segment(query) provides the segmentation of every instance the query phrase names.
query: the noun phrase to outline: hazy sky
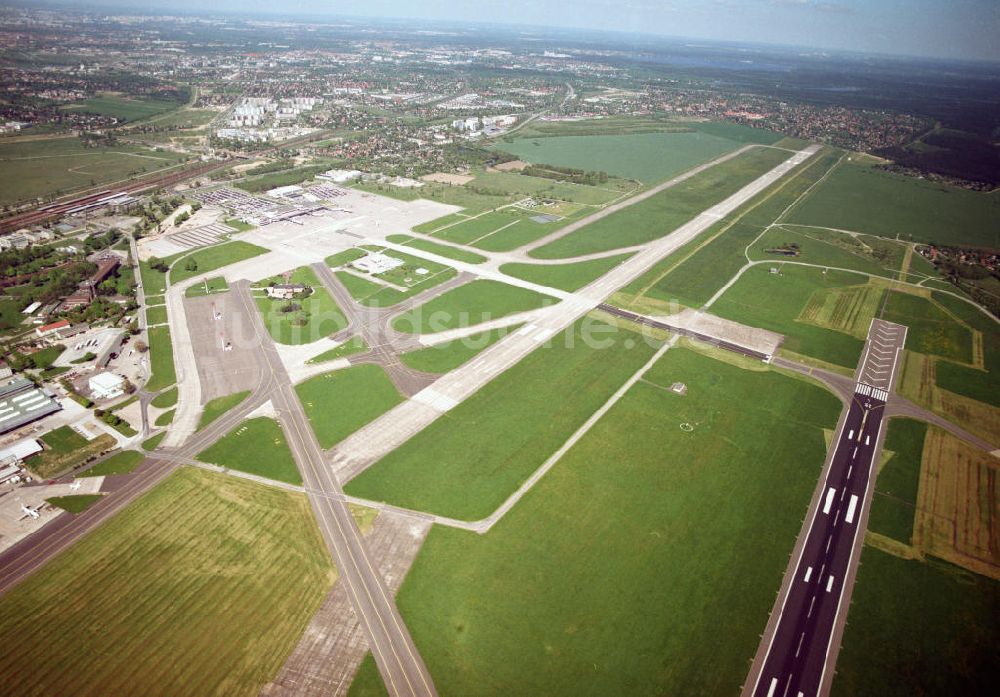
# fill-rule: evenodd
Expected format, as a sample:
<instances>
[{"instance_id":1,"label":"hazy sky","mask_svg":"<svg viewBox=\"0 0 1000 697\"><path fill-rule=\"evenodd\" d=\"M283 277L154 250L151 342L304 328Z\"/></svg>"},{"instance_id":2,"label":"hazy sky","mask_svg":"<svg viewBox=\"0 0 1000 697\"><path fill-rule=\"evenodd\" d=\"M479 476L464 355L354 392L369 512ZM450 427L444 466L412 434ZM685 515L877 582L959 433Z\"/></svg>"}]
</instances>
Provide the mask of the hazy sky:
<instances>
[{"instance_id":1,"label":"hazy sky","mask_svg":"<svg viewBox=\"0 0 1000 697\"><path fill-rule=\"evenodd\" d=\"M472 21L621 30L685 37L773 43L926 56L1000 60L1000 0L286 0L136 0L88 0L79 5L111 5L149 9L323 14Z\"/></svg>"}]
</instances>

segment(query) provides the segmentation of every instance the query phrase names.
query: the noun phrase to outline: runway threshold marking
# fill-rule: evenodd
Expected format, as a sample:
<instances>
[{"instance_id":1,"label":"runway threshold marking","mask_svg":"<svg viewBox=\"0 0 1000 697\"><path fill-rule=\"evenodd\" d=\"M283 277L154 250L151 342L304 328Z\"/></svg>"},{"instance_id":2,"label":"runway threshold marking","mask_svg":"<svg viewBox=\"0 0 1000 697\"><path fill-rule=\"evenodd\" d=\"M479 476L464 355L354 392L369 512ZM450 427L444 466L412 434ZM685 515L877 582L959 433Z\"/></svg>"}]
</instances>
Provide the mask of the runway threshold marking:
<instances>
[{"instance_id":1,"label":"runway threshold marking","mask_svg":"<svg viewBox=\"0 0 1000 697\"><path fill-rule=\"evenodd\" d=\"M829 514L832 504L835 493L836 493L834 488L830 487L827 493L826 498L823 509L823 514Z\"/></svg>"},{"instance_id":2,"label":"runway threshold marking","mask_svg":"<svg viewBox=\"0 0 1000 697\"><path fill-rule=\"evenodd\" d=\"M852 523L854 517L855 511L858 501L858 495L852 495L848 505L848 508L845 520L848 523Z\"/></svg>"}]
</instances>

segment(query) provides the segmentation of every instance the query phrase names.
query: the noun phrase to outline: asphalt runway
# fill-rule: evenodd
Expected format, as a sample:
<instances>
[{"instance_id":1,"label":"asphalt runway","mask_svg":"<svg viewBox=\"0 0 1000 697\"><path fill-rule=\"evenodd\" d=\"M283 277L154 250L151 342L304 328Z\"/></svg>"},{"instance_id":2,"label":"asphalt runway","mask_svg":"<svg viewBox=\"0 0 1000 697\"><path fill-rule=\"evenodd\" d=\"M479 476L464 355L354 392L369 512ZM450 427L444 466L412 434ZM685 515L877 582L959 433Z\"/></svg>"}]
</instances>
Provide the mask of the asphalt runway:
<instances>
[{"instance_id":1,"label":"asphalt runway","mask_svg":"<svg viewBox=\"0 0 1000 697\"><path fill-rule=\"evenodd\" d=\"M884 413L906 334L906 327L874 319L857 373L858 381L837 435L825 474L814 498L798 541L783 586L743 694L758 697L811 697L828 694L852 591L876 476L875 466L882 450ZM872 385L860 379L877 377L878 385Z\"/></svg>"},{"instance_id":2,"label":"asphalt runway","mask_svg":"<svg viewBox=\"0 0 1000 697\"><path fill-rule=\"evenodd\" d=\"M323 536L339 573L338 582L345 583L355 612L360 619L371 650L390 695L435 695L436 691L429 673L398 611L382 576L377 572L339 486L323 459L323 453L271 338L263 326L246 282L242 280L231 289L244 305L243 314L256 325L263 369L271 378L270 397L304 482L308 497Z\"/></svg>"},{"instance_id":3,"label":"asphalt runway","mask_svg":"<svg viewBox=\"0 0 1000 697\"><path fill-rule=\"evenodd\" d=\"M340 484L346 483L420 431L584 315L604 302L606 298L638 277L666 256L683 246L813 156L820 147L810 146L795 153L779 165L681 226L650 243L600 278L574 293L568 294L557 304L539 310L535 319L484 350L467 363L437 379L433 384L349 436L330 451L329 461Z\"/></svg>"}]
</instances>

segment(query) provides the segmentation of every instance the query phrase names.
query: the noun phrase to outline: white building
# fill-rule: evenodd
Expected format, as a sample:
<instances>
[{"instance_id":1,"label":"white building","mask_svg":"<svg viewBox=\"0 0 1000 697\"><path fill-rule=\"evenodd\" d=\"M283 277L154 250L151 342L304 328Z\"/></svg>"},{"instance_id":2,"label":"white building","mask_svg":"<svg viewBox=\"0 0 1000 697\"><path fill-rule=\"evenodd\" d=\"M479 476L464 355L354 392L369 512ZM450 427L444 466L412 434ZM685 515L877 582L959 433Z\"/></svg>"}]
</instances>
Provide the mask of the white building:
<instances>
[{"instance_id":1,"label":"white building","mask_svg":"<svg viewBox=\"0 0 1000 697\"><path fill-rule=\"evenodd\" d=\"M125 381L122 377L109 372L105 372L93 376L89 378L88 383L93 399L109 399L121 396L124 392Z\"/></svg>"},{"instance_id":2,"label":"white building","mask_svg":"<svg viewBox=\"0 0 1000 697\"><path fill-rule=\"evenodd\" d=\"M339 184L343 184L358 178L363 174L357 170L332 169L316 176L316 179L327 181Z\"/></svg>"},{"instance_id":3,"label":"white building","mask_svg":"<svg viewBox=\"0 0 1000 697\"><path fill-rule=\"evenodd\" d=\"M480 121L478 117L471 117L464 119L457 119L452 122L452 126L457 130L474 132L479 130Z\"/></svg>"},{"instance_id":4,"label":"white building","mask_svg":"<svg viewBox=\"0 0 1000 697\"><path fill-rule=\"evenodd\" d=\"M303 284L278 284L273 286L269 286L266 291L268 297L274 299L283 299L287 300L293 298L297 295L306 291L307 287Z\"/></svg>"},{"instance_id":5,"label":"white building","mask_svg":"<svg viewBox=\"0 0 1000 697\"><path fill-rule=\"evenodd\" d=\"M377 252L370 252L366 256L351 263L352 267L365 273L376 275L388 271L404 264L403 260L396 258Z\"/></svg>"},{"instance_id":6,"label":"white building","mask_svg":"<svg viewBox=\"0 0 1000 697\"><path fill-rule=\"evenodd\" d=\"M268 196L280 198L296 198L301 196L303 191L302 187L298 185L286 185L266 191Z\"/></svg>"},{"instance_id":7,"label":"white building","mask_svg":"<svg viewBox=\"0 0 1000 697\"><path fill-rule=\"evenodd\" d=\"M27 438L16 442L0 450L0 467L6 468L14 465L16 471L18 465L27 458L42 451L43 449L36 439Z\"/></svg>"}]
</instances>

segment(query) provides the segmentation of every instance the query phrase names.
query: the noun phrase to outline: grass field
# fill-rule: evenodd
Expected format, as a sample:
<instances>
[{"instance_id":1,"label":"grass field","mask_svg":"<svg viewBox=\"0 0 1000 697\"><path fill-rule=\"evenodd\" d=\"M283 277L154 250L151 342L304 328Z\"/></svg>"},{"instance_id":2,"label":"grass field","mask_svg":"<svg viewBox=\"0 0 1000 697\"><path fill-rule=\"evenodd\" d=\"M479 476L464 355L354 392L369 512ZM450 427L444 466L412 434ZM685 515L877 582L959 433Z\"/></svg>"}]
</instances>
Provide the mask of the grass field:
<instances>
[{"instance_id":1,"label":"grass field","mask_svg":"<svg viewBox=\"0 0 1000 697\"><path fill-rule=\"evenodd\" d=\"M228 285L224 277L213 277L191 286L186 289L185 294L186 297L197 297L219 293L228 291Z\"/></svg>"},{"instance_id":2,"label":"grass field","mask_svg":"<svg viewBox=\"0 0 1000 697\"><path fill-rule=\"evenodd\" d=\"M853 269L889 278L898 277L905 250L903 243L865 235L854 236L822 229L794 226L769 229L750 250L750 259L755 260L767 260L778 262L788 258L766 251L770 249L781 248L793 244L798 245L799 253L795 261L834 267ZM929 275L936 276L932 268Z\"/></svg>"},{"instance_id":3,"label":"grass field","mask_svg":"<svg viewBox=\"0 0 1000 697\"><path fill-rule=\"evenodd\" d=\"M255 228L254 224L247 223L239 219L234 218L224 220L224 223L238 232L245 232Z\"/></svg>"},{"instance_id":4,"label":"grass field","mask_svg":"<svg viewBox=\"0 0 1000 697\"><path fill-rule=\"evenodd\" d=\"M382 183L356 182L351 184L351 188L405 201L410 201L422 198L460 207L467 213L472 213L490 210L499 206L512 203L520 197L515 194L509 194L502 192L487 192L480 190L473 190L467 187L425 182L421 188L402 188Z\"/></svg>"},{"instance_id":5,"label":"grass field","mask_svg":"<svg viewBox=\"0 0 1000 697\"><path fill-rule=\"evenodd\" d=\"M554 298L537 293L533 291L492 280L479 279L455 288L399 316L393 321L392 326L399 331L414 333L429 333L466 326L470 326L509 315L534 309L554 303Z\"/></svg>"},{"instance_id":6,"label":"grass field","mask_svg":"<svg viewBox=\"0 0 1000 697\"><path fill-rule=\"evenodd\" d=\"M147 323L148 326L160 324L166 324L168 320L166 305L161 306L147 307L146 313Z\"/></svg>"},{"instance_id":7,"label":"grass field","mask_svg":"<svg viewBox=\"0 0 1000 697\"><path fill-rule=\"evenodd\" d=\"M495 171L476 174L473 185L484 189L502 191L507 193L538 198L548 198L590 205L599 205L608 203L621 195L623 191L633 188L634 184L613 180L597 186L583 185L541 177L530 176L516 172Z\"/></svg>"},{"instance_id":8,"label":"grass field","mask_svg":"<svg viewBox=\"0 0 1000 697\"><path fill-rule=\"evenodd\" d=\"M0 330L7 328L17 328L25 318L21 313L22 302L15 299L6 299L0 298Z\"/></svg>"},{"instance_id":9,"label":"grass field","mask_svg":"<svg viewBox=\"0 0 1000 697\"><path fill-rule=\"evenodd\" d=\"M158 408L168 408L176 405L178 397L178 392L176 386L157 395L151 402L151 406Z\"/></svg>"},{"instance_id":10,"label":"grass field","mask_svg":"<svg viewBox=\"0 0 1000 697\"><path fill-rule=\"evenodd\" d=\"M349 688L348 697L389 697L388 693L372 654L368 652L363 660L356 675Z\"/></svg>"},{"instance_id":11,"label":"grass field","mask_svg":"<svg viewBox=\"0 0 1000 697\"><path fill-rule=\"evenodd\" d=\"M423 280L408 284L406 290L401 289L370 280L356 273L341 270L334 272L354 299L363 305L370 307L389 307L417 294L447 281L459 274L454 268L448 268L426 276Z\"/></svg>"},{"instance_id":12,"label":"grass field","mask_svg":"<svg viewBox=\"0 0 1000 697\"><path fill-rule=\"evenodd\" d=\"M172 351L170 328L166 326L160 326L147 329L149 347L148 356L150 363L151 375L144 389L153 392L168 387L176 382L176 377Z\"/></svg>"},{"instance_id":13,"label":"grass field","mask_svg":"<svg viewBox=\"0 0 1000 697\"><path fill-rule=\"evenodd\" d=\"M405 253L400 251L379 246L368 246L361 248L368 252L383 253L403 262L401 265L381 273L370 275L380 281L405 289L419 288L423 289L435 285L442 281L433 281L438 278L452 277L449 273L454 271L451 267Z\"/></svg>"},{"instance_id":14,"label":"grass field","mask_svg":"<svg viewBox=\"0 0 1000 697\"><path fill-rule=\"evenodd\" d=\"M579 289L598 279L631 256L629 253L567 264L531 264L509 263L500 266L500 271L520 279L571 292Z\"/></svg>"},{"instance_id":15,"label":"grass field","mask_svg":"<svg viewBox=\"0 0 1000 697\"><path fill-rule=\"evenodd\" d=\"M711 206L723 200L786 159L789 153L771 149L755 149L709 169L652 197L623 209L570 234L532 251L531 256L542 259L561 258L610 250L640 244L663 237Z\"/></svg>"},{"instance_id":16,"label":"grass field","mask_svg":"<svg viewBox=\"0 0 1000 697\"><path fill-rule=\"evenodd\" d=\"M307 364L317 364L334 360L365 352L370 349L362 337L356 336L336 347L311 358L306 361Z\"/></svg>"},{"instance_id":17,"label":"grass field","mask_svg":"<svg viewBox=\"0 0 1000 697\"><path fill-rule=\"evenodd\" d=\"M691 123L668 119L656 116L643 117L623 116L610 116L606 118L598 118L569 121L550 122L538 120L525 124L517 133L517 137L585 136L615 134L673 133L692 132ZM598 94L603 90L597 89L592 94ZM588 93L584 90L580 96ZM509 134L506 138L513 139Z\"/></svg>"},{"instance_id":18,"label":"grass field","mask_svg":"<svg viewBox=\"0 0 1000 697\"><path fill-rule=\"evenodd\" d=\"M152 120L158 128L175 127L182 129L193 128L199 128L208 124L220 113L210 109L194 109L184 108L171 113L159 116ZM164 136L169 137L176 134L168 133Z\"/></svg>"},{"instance_id":19,"label":"grass field","mask_svg":"<svg viewBox=\"0 0 1000 697\"><path fill-rule=\"evenodd\" d=\"M42 370L50 368L52 364L64 351L65 347L58 345L52 345L30 354L34 362L35 367Z\"/></svg>"},{"instance_id":20,"label":"grass field","mask_svg":"<svg viewBox=\"0 0 1000 697\"><path fill-rule=\"evenodd\" d=\"M295 386L296 391L319 442L324 449L331 447L361 427L404 400L380 366L368 364L363 364L317 376Z\"/></svg>"},{"instance_id":21,"label":"grass field","mask_svg":"<svg viewBox=\"0 0 1000 697\"><path fill-rule=\"evenodd\" d=\"M355 247L342 251L328 257L323 261L331 268L337 268L347 264L366 255L366 251L359 247Z\"/></svg>"},{"instance_id":22,"label":"grass field","mask_svg":"<svg viewBox=\"0 0 1000 697\"><path fill-rule=\"evenodd\" d=\"M878 316L887 293L883 285L867 284L817 290L810 297L798 318L800 321L845 333L860 339L866 338L873 317Z\"/></svg>"},{"instance_id":23,"label":"grass field","mask_svg":"<svg viewBox=\"0 0 1000 697\"><path fill-rule=\"evenodd\" d=\"M424 251L443 256L459 261L472 264L479 264L487 261L487 257L466 250L447 245L435 243L430 241L405 235L396 234L387 237L388 241L409 246Z\"/></svg>"},{"instance_id":24,"label":"grass field","mask_svg":"<svg viewBox=\"0 0 1000 697\"><path fill-rule=\"evenodd\" d=\"M110 95L103 95L79 101L60 107L61 111L88 113L114 117L124 121L135 121L158 115L176 109L180 106L177 102L165 100L149 99L139 99Z\"/></svg>"},{"instance_id":25,"label":"grass field","mask_svg":"<svg viewBox=\"0 0 1000 697\"><path fill-rule=\"evenodd\" d=\"M149 438L141 443L141 447L147 451L152 451L156 449L167 433L164 431Z\"/></svg>"},{"instance_id":26,"label":"grass field","mask_svg":"<svg viewBox=\"0 0 1000 697\"><path fill-rule=\"evenodd\" d=\"M1000 528L1000 494L995 485L997 470L996 458L962 441L939 427L928 427L925 439L912 541L915 548L925 555L931 555L1000 581L1000 555L996 543Z\"/></svg>"},{"instance_id":27,"label":"grass field","mask_svg":"<svg viewBox=\"0 0 1000 697\"><path fill-rule=\"evenodd\" d=\"M140 271L140 275L147 304L155 304L164 302L163 295L167 287L167 274L157 269L152 268L148 261L141 261L139 265ZM168 266L181 256L182 253L161 259Z\"/></svg>"},{"instance_id":28,"label":"grass field","mask_svg":"<svg viewBox=\"0 0 1000 697\"><path fill-rule=\"evenodd\" d=\"M901 559L867 545L863 551L847 625L831 693L835 697L870 694L875 685L879 694L888 697L910 697L914 695L989 695L996 685L996 648L1000 641L1000 625L995 621L1000 600L1000 582L974 574L933 558L923 561Z\"/></svg>"},{"instance_id":29,"label":"grass field","mask_svg":"<svg viewBox=\"0 0 1000 697\"><path fill-rule=\"evenodd\" d=\"M277 343L289 345L296 345L312 343L339 331L347 326L347 320L342 311L316 276L314 271L308 267L300 267L291 274L290 282L303 284L312 288L313 292L308 296L290 301L269 298L264 295L258 295L255 300L268 331ZM258 285L263 289L270 281L284 282L283 278L278 277L264 280ZM300 308L294 311L283 312L281 308L296 305Z\"/></svg>"},{"instance_id":30,"label":"grass field","mask_svg":"<svg viewBox=\"0 0 1000 697\"><path fill-rule=\"evenodd\" d=\"M936 368L939 361L931 356L904 350L897 391L903 396L990 442L995 442L1000 436L1000 409L985 402L940 388L936 384ZM996 385L996 373L987 374L970 369L969 373L978 373L978 379L991 385Z\"/></svg>"},{"instance_id":31,"label":"grass field","mask_svg":"<svg viewBox=\"0 0 1000 697\"><path fill-rule=\"evenodd\" d=\"M434 527L399 593L398 605L442 695L628 695L735 694L741 685L765 624L826 451L822 429L834 425L841 405L822 389L770 372L744 371L682 349L672 349L654 369L653 384L639 382L498 525L485 535ZM688 395L682 398L660 387L678 379L688 383ZM685 421L696 426L689 434L677 427Z\"/></svg>"},{"instance_id":32,"label":"grass field","mask_svg":"<svg viewBox=\"0 0 1000 697\"><path fill-rule=\"evenodd\" d=\"M414 228L419 232L423 232L454 243L474 246L489 251L509 251L556 231L570 222L566 219L541 223L530 219L547 212L543 210L533 211L517 207L506 207L499 210L487 212L473 218L442 219Z\"/></svg>"},{"instance_id":33,"label":"grass field","mask_svg":"<svg viewBox=\"0 0 1000 697\"><path fill-rule=\"evenodd\" d=\"M145 458L145 454L135 451L130 450L117 453L84 472L81 476L100 476L123 475L132 472Z\"/></svg>"},{"instance_id":34,"label":"grass field","mask_svg":"<svg viewBox=\"0 0 1000 697\"><path fill-rule=\"evenodd\" d=\"M157 416L154 422L154 426L159 427L164 427L172 423L175 415L175 410L171 409Z\"/></svg>"},{"instance_id":35,"label":"grass field","mask_svg":"<svg viewBox=\"0 0 1000 697\"><path fill-rule=\"evenodd\" d=\"M767 268L759 266L750 269L712 306L712 312L724 318L781 333L786 336L783 349L853 369L857 364L864 343L861 339L828 329L811 325L797 320L815 292L857 284L863 277L853 274L832 271L824 274L818 269L785 265L781 274L770 274Z\"/></svg>"},{"instance_id":36,"label":"grass field","mask_svg":"<svg viewBox=\"0 0 1000 697\"><path fill-rule=\"evenodd\" d=\"M186 255L172 266L170 272L170 283L178 283L191 277L221 268L225 266L269 252L265 248L242 241L233 241L218 245L204 248ZM196 268L192 270L187 269L186 265L191 259L195 262Z\"/></svg>"},{"instance_id":37,"label":"grass field","mask_svg":"<svg viewBox=\"0 0 1000 697\"><path fill-rule=\"evenodd\" d=\"M68 426L61 426L41 436L41 440L47 447L41 452L26 461L27 467L43 479L54 477L84 462L88 459L114 447L116 441L110 435L102 434L89 442Z\"/></svg>"},{"instance_id":38,"label":"grass field","mask_svg":"<svg viewBox=\"0 0 1000 697\"><path fill-rule=\"evenodd\" d=\"M15 694L168 694L181 684L189 694L255 695L279 671L333 582L334 573L305 496L184 467L0 599L0 635L19 637L4 649L0 661L8 691Z\"/></svg>"},{"instance_id":39,"label":"grass field","mask_svg":"<svg viewBox=\"0 0 1000 697\"><path fill-rule=\"evenodd\" d=\"M487 516L538 467L655 352L639 335L626 331L617 332L600 322L585 319L552 339L552 346L542 346L448 413L350 482L345 489L352 495L473 521ZM598 347L594 342L585 342L585 336L593 329L601 341L610 340L611 345Z\"/></svg>"},{"instance_id":40,"label":"grass field","mask_svg":"<svg viewBox=\"0 0 1000 697\"><path fill-rule=\"evenodd\" d=\"M81 513L102 498L103 494L80 494L46 498L45 501L52 505L72 514Z\"/></svg>"},{"instance_id":41,"label":"grass field","mask_svg":"<svg viewBox=\"0 0 1000 697\"><path fill-rule=\"evenodd\" d=\"M74 138L53 139L0 144L0 206L28 199L60 195L79 189L124 179L177 164L184 156L168 151L158 152L152 149L134 145L118 144L111 146L85 147L81 140Z\"/></svg>"},{"instance_id":42,"label":"grass field","mask_svg":"<svg viewBox=\"0 0 1000 697\"><path fill-rule=\"evenodd\" d=\"M738 147L736 142L727 138L698 132L694 133L644 133L624 135L559 136L551 137L515 139L513 143L501 142L497 147L527 162L600 171L619 177L634 179L650 184L667 178Z\"/></svg>"},{"instance_id":43,"label":"grass field","mask_svg":"<svg viewBox=\"0 0 1000 697\"><path fill-rule=\"evenodd\" d=\"M983 402L992 406L1000 408L1000 374L994 369L988 373L972 368L945 361L939 361L936 366L935 374L937 387ZM997 337L987 337L985 341L998 341Z\"/></svg>"},{"instance_id":44,"label":"grass field","mask_svg":"<svg viewBox=\"0 0 1000 697\"><path fill-rule=\"evenodd\" d=\"M880 171L869 165L846 161L789 216L792 222L824 226L941 245L1000 247L1000 197L993 194L976 192L896 174Z\"/></svg>"},{"instance_id":45,"label":"grass field","mask_svg":"<svg viewBox=\"0 0 1000 697\"><path fill-rule=\"evenodd\" d=\"M906 347L911 350L967 363L972 362L972 340L971 333L940 308L928 299L903 293L891 292L881 318L907 325Z\"/></svg>"},{"instance_id":46,"label":"grass field","mask_svg":"<svg viewBox=\"0 0 1000 697\"><path fill-rule=\"evenodd\" d=\"M772 224L794 201L829 170L839 157L839 153L825 148L773 185L696 238L659 262L623 289L623 293L634 296L638 301L645 297L668 302L675 301L690 307L699 307L709 300L746 262L745 251L768 225Z\"/></svg>"},{"instance_id":47,"label":"grass field","mask_svg":"<svg viewBox=\"0 0 1000 697\"><path fill-rule=\"evenodd\" d=\"M925 423L909 419L894 418L889 423L884 448L894 454L882 467L878 473L868 527L871 532L882 534L908 545L911 541L917 499L923 449L927 428Z\"/></svg>"},{"instance_id":48,"label":"grass field","mask_svg":"<svg viewBox=\"0 0 1000 697\"><path fill-rule=\"evenodd\" d=\"M959 365L946 361L939 361L936 366L936 385L941 388L985 403L995 407L1000 407L1000 328L997 323L969 305L943 293L932 293L932 298L940 307L972 330L980 332L982 336L983 352L983 366L986 371Z\"/></svg>"},{"instance_id":49,"label":"grass field","mask_svg":"<svg viewBox=\"0 0 1000 697\"><path fill-rule=\"evenodd\" d=\"M196 430L200 430L208 425L225 413L239 405L250 393L248 390L209 400L204 406Z\"/></svg>"},{"instance_id":50,"label":"grass field","mask_svg":"<svg viewBox=\"0 0 1000 697\"><path fill-rule=\"evenodd\" d=\"M280 426L275 420L265 417L247 419L208 448L197 455L198 460L280 481L301 485L302 479Z\"/></svg>"},{"instance_id":51,"label":"grass field","mask_svg":"<svg viewBox=\"0 0 1000 697\"><path fill-rule=\"evenodd\" d=\"M516 325L474 334L462 339L415 350L402 354L401 359L404 364L413 369L425 372L443 374L460 366L489 346L518 329L522 325Z\"/></svg>"}]
</instances>

